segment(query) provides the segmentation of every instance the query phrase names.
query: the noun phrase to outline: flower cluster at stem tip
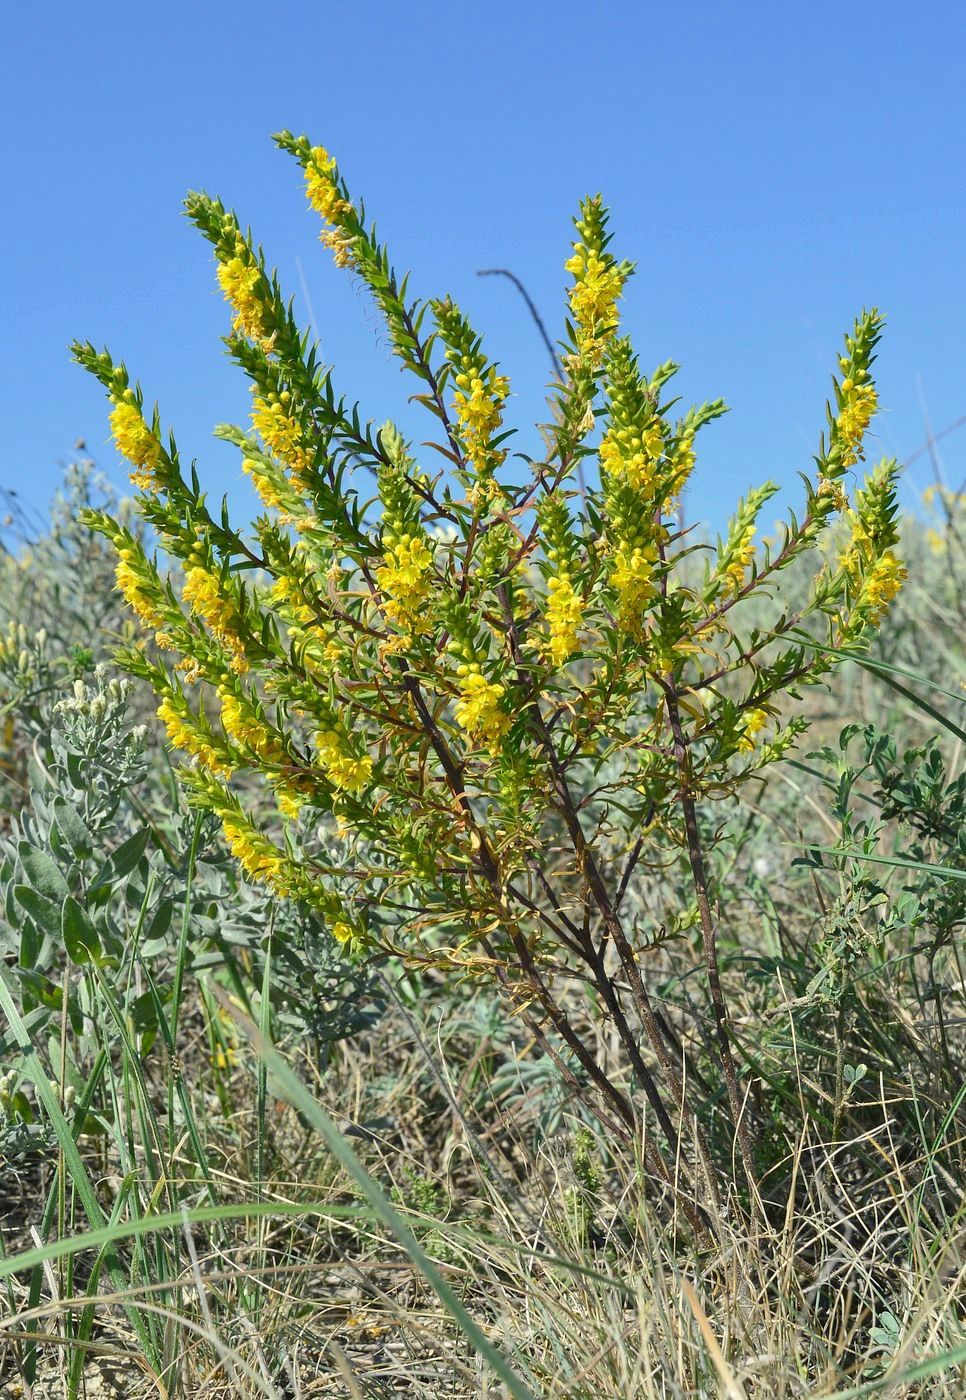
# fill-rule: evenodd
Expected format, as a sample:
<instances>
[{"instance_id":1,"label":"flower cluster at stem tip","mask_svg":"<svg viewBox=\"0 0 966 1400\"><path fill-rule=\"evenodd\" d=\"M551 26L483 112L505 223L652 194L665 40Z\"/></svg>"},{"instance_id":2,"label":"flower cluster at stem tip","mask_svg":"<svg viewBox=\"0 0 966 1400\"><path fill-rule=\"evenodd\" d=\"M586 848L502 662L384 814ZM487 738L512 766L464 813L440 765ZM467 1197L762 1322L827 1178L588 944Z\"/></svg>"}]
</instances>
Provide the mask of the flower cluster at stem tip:
<instances>
[{"instance_id":1,"label":"flower cluster at stem tip","mask_svg":"<svg viewBox=\"0 0 966 1400\"><path fill-rule=\"evenodd\" d=\"M617 303L631 269L628 264L619 264L607 250L604 226L605 214L600 195L582 202L580 219L575 222L580 237L573 245L573 253L565 264L565 269L575 279L569 293L569 304L575 327L577 353L594 369L601 367L608 341L614 336L618 325Z\"/></svg>"},{"instance_id":2,"label":"flower cluster at stem tip","mask_svg":"<svg viewBox=\"0 0 966 1400\"><path fill-rule=\"evenodd\" d=\"M346 218L354 213L351 203L344 197L339 184L336 162L322 146L311 147L305 170L306 192L311 207L331 226L320 235L320 241L332 251L337 268L352 267L354 236L343 226Z\"/></svg>"}]
</instances>

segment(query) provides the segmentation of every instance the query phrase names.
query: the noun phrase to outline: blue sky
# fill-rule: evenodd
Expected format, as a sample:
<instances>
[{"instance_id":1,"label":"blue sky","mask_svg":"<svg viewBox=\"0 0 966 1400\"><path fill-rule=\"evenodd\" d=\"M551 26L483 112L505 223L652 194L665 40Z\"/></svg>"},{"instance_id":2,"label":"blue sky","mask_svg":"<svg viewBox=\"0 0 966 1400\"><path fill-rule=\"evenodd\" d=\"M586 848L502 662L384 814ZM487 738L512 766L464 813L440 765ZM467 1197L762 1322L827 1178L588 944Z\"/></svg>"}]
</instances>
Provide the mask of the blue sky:
<instances>
[{"instance_id":1,"label":"blue sky","mask_svg":"<svg viewBox=\"0 0 966 1400\"><path fill-rule=\"evenodd\" d=\"M336 382L379 422L389 415L420 431L406 407L407 387L368 299L319 245L296 166L268 138L284 125L330 147L420 295L453 294L514 382L513 420L523 426L539 418L548 365L532 323L507 282L476 277L478 268L506 265L524 280L553 332L560 325L572 213L581 194L601 190L612 209L616 252L638 261L623 314L647 368L670 356L683 364L679 390L689 401L724 395L733 412L706 430L689 515L719 525L738 494L767 477L795 490L796 470L809 470L841 335L861 307L877 303L889 316L880 361L879 451L906 457L924 438L919 384L936 429L966 412L966 42L960 4L692 3L372 3L174 3L98 6L54 3L7 7L0 107L7 153L2 302L7 320L0 482L41 507L79 436L118 484L125 474L107 439L106 409L98 386L68 361L71 337L89 338L127 360L215 496L228 492L241 511L249 502L236 453L209 437L213 423L243 417L249 396L218 341L228 326L208 247L179 212L188 188L216 193L252 226L304 313L307 291L326 358L337 365ZM943 445L954 485L966 467L966 429ZM910 498L931 479L921 458L906 488Z\"/></svg>"}]
</instances>

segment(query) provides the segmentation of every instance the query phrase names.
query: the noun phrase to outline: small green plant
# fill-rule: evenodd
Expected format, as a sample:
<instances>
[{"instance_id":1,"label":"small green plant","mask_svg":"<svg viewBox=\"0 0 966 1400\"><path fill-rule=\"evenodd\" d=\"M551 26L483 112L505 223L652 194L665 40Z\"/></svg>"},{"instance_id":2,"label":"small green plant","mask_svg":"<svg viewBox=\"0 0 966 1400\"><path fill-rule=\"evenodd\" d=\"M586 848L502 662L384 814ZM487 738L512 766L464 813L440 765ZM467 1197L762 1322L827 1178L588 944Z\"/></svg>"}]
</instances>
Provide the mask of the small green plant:
<instances>
[{"instance_id":1,"label":"small green plant","mask_svg":"<svg viewBox=\"0 0 966 1400\"><path fill-rule=\"evenodd\" d=\"M890 968L897 936L909 947L908 970L919 1013L917 1032L910 1036L867 1007L860 1019L866 1026L879 1024L883 1042L901 1044L895 1071L902 1076L912 1061L919 1061L920 1112L933 1132L961 1087L961 1068L948 1021L955 1023L962 1000L963 967L960 944L966 917L966 773L951 774L936 735L900 751L893 736L870 724L845 726L836 751L827 747L814 756L831 772L829 812L842 832L834 848L812 851L803 863L838 885L824 911L821 936L815 943L818 964L802 1002L835 1012L835 1133L845 1100L856 1088L865 1065L848 1063L849 1030L852 1019Z\"/></svg>"},{"instance_id":2,"label":"small green plant","mask_svg":"<svg viewBox=\"0 0 966 1400\"><path fill-rule=\"evenodd\" d=\"M115 443L131 465L142 518L184 577L176 590L134 532L104 511L84 517L118 549L117 585L170 665L139 644L122 652L123 665L153 685L171 742L187 757L179 775L199 807L215 814L248 877L320 910L337 942L497 982L574 1084L592 1084L606 1120L626 1139L639 1133L642 1092L674 1158L696 1081L659 1016L643 956L651 941L622 908L631 876L683 862L694 893L660 940L698 930L725 1099L747 1177L754 1176L753 1147L719 973L715 891L709 859L716 807L789 751L807 724L795 700L876 626L905 576L896 554L895 462L882 461L850 498L846 495L877 401L871 370L882 318L867 311L847 338L804 509L773 546L753 542L772 484L752 490L695 577L692 536L681 525L679 499L694 466L697 432L725 411L720 400L677 413L670 361L647 375L619 326L618 304L633 267L614 257L601 198L585 199L576 222L560 381L551 390L547 419L529 444L527 481L510 483L504 412L511 385L453 300L414 301L326 150L283 132L276 141L299 162L334 259L369 287L436 436L422 462L391 421L376 431L338 390L256 245L219 201L193 193L186 211L215 249L218 279L234 314L227 349L252 382L251 428L223 426L216 433L236 446L266 508L246 533L209 508L196 474L184 474L176 445L121 363L80 343L74 353L108 390ZM839 559L819 562L802 606L744 634L739 603L773 596L783 573L845 515L847 543ZM615 1030L626 1062L616 1069L600 1059L573 1003L575 985ZM675 1162L647 1135L650 1170L688 1195L685 1157ZM599 484L577 491L578 468L594 462Z\"/></svg>"}]
</instances>

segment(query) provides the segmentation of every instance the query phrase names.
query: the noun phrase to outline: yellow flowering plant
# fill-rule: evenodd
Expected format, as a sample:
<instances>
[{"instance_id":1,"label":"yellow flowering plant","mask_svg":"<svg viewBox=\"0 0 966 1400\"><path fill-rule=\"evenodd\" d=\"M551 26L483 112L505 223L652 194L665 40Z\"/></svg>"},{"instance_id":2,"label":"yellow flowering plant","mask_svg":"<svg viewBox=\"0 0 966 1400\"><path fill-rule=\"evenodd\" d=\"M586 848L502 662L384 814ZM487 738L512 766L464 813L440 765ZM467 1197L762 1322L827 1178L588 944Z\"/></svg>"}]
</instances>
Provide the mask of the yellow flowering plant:
<instances>
[{"instance_id":1,"label":"yellow flowering plant","mask_svg":"<svg viewBox=\"0 0 966 1400\"><path fill-rule=\"evenodd\" d=\"M421 460L391 421L377 429L338 389L257 247L224 205L199 193L187 198L187 214L212 245L232 318L225 345L252 385L251 425L215 430L237 448L265 509L244 532L216 513L122 364L84 344L74 354L107 389L116 444L131 466L142 516L180 572L178 589L128 528L95 511L88 521L118 548L117 585L157 647L128 647L121 662L152 684L191 799L220 816L228 844L249 878L320 909L335 938L362 956L381 953L495 980L575 1086L591 1083L603 1118L627 1139L640 1132L643 1097L660 1130L645 1137L649 1167L700 1215L698 1182L716 1179L703 1124L722 1107L694 1096L704 1081L657 1007L644 953L650 942L621 907L632 876L677 861L688 871L695 898L664 938L697 928L725 1103L749 1177L755 1156L718 968L715 897L706 812L788 752L806 725L792 701L876 626L904 576L896 548L895 463L876 467L850 504L847 493L877 401L871 370L882 319L865 312L847 338L804 508L773 545L755 542L760 514L776 487L754 489L700 569L679 509L702 428L725 411L720 400L677 414L666 392L677 366L665 362L648 376L620 328L619 303L632 266L614 259L602 200L584 200L575 227L561 369L525 483L505 480L507 378L452 300L415 301L326 150L283 132L276 140L303 167L309 204L323 219L322 243L369 289L385 319L390 341L435 427L433 461ZM762 630L742 631L740 604L754 593L773 598L780 574L844 518L849 539L839 563L821 552L806 606ZM610 1024L627 1062L615 1070L586 1033L574 986ZM704 1171L690 1157L679 1126L691 1120Z\"/></svg>"}]
</instances>

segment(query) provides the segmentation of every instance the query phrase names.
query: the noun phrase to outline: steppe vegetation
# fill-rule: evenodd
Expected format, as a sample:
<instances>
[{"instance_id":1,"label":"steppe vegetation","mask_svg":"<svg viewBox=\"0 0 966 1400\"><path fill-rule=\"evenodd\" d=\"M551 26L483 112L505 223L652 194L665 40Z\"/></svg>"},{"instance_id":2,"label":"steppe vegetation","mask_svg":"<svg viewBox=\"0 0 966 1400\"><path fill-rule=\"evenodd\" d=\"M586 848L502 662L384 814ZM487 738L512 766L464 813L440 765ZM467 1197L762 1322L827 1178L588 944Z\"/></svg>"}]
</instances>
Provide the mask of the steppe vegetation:
<instances>
[{"instance_id":1,"label":"steppe vegetation","mask_svg":"<svg viewBox=\"0 0 966 1400\"><path fill-rule=\"evenodd\" d=\"M772 528L769 485L750 489L717 542L682 519L700 431L725 410L717 400L683 412L670 394L674 364L644 373L618 319L630 265L614 257L603 203L586 199L575 222L566 323L544 422L525 443L502 426L510 383L452 300L415 301L326 151L283 132L334 260L374 297L433 442L415 443L353 401L316 352L252 236L219 201L192 194L186 212L212 245L231 323L225 345L253 388L251 424L216 431L236 447L263 511L250 527L232 523L120 361L81 342L74 355L106 388L111 427L138 494L120 500L83 456L71 465L48 522L29 521L11 497L0 560L0 1189L4 1201L0 1378L7 1395L458 1397L902 1397L966 1395L966 1066L963 493L938 473L917 511L899 519L896 462L872 464L878 312L860 314L835 361L827 420L795 515Z\"/></svg>"}]
</instances>

